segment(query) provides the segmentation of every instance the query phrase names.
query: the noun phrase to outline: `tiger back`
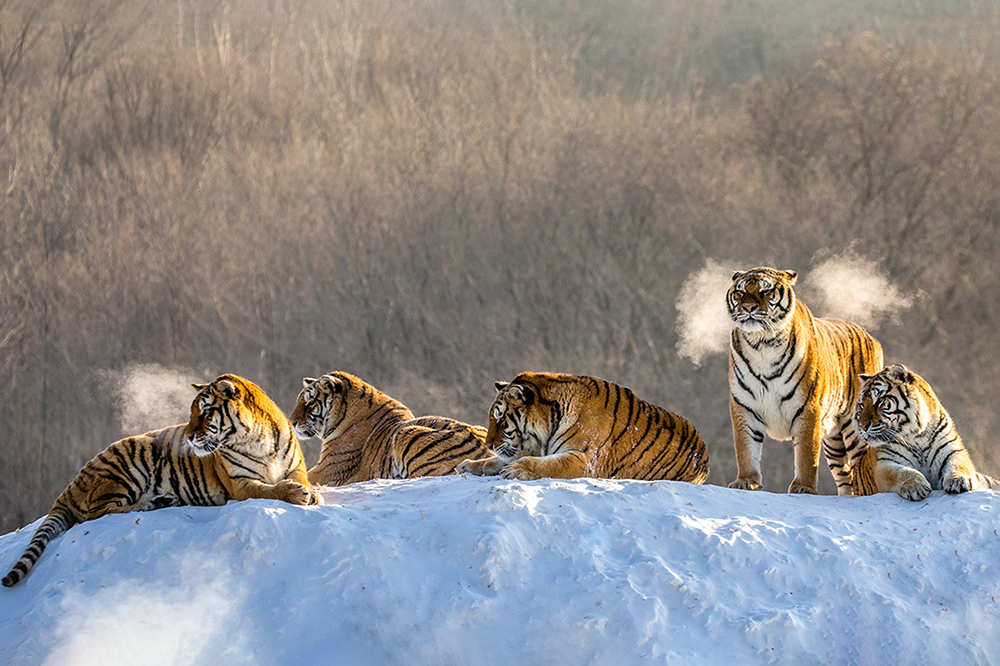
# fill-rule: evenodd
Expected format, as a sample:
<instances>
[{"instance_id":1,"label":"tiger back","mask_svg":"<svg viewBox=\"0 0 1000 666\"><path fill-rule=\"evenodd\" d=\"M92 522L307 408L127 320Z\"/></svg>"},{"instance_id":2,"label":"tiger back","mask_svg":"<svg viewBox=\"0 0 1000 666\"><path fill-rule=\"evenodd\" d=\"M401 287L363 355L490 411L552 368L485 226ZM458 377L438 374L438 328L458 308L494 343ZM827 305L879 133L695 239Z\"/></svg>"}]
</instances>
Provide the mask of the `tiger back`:
<instances>
[{"instance_id":1,"label":"tiger back","mask_svg":"<svg viewBox=\"0 0 1000 666\"><path fill-rule=\"evenodd\" d=\"M90 460L58 497L19 560L1 582L9 588L29 573L50 541L75 525L104 515L181 505L213 506L225 504L229 499L274 498L297 504L321 504L321 497L308 485L302 453L283 414L254 384L233 375L224 375L210 384L194 385L198 392L193 403L190 422L119 440Z\"/></svg>"},{"instance_id":2,"label":"tiger back","mask_svg":"<svg viewBox=\"0 0 1000 666\"><path fill-rule=\"evenodd\" d=\"M815 318L793 291L797 273L764 267L735 273L726 299L732 325L730 340L730 410L738 469L737 479L728 486L741 489L761 489L760 461L765 434L777 440L793 440L796 473L787 491L793 493L816 493L820 455L824 453L840 495L851 494L852 461L861 454L850 419L860 382L857 375L879 371L883 361L881 345L858 325L834 319Z\"/></svg>"},{"instance_id":3,"label":"tiger back","mask_svg":"<svg viewBox=\"0 0 1000 666\"><path fill-rule=\"evenodd\" d=\"M860 440L868 447L857 467L853 485L854 495L868 495L880 492L894 492L911 501L923 501L934 489L953 494L972 490L1000 488L1000 481L984 474L977 472L949 414L925 380L902 365L895 364L873 375L862 375L863 382L853 415L854 425Z\"/></svg>"},{"instance_id":4,"label":"tiger back","mask_svg":"<svg viewBox=\"0 0 1000 666\"><path fill-rule=\"evenodd\" d=\"M521 373L510 383L496 382L497 395L491 408L486 444L492 454L487 458L462 462L457 471L481 475L499 474L505 478L522 479L591 477L650 480L676 480L704 484L709 472L708 452L702 437L692 424L679 415L640 399L628 388L596 377L543 373Z\"/></svg>"},{"instance_id":5,"label":"tiger back","mask_svg":"<svg viewBox=\"0 0 1000 666\"><path fill-rule=\"evenodd\" d=\"M484 444L486 429L441 416L415 417L406 406L358 378L345 372L330 372L319 378L305 378L290 421L299 437L319 436L322 441L320 460L309 472L310 482L325 485L340 485L377 479L400 479L454 474L456 464L469 457L486 455Z\"/></svg>"}]
</instances>

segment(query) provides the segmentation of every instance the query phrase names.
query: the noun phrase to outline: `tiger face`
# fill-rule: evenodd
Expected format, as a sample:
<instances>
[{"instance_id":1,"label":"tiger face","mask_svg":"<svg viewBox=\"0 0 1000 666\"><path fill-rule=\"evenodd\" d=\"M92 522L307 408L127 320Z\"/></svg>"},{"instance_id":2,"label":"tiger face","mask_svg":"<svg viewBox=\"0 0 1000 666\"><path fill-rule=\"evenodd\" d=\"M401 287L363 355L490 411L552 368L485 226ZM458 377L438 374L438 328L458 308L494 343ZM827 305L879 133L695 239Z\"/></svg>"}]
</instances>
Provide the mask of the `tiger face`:
<instances>
[{"instance_id":1,"label":"tiger face","mask_svg":"<svg viewBox=\"0 0 1000 666\"><path fill-rule=\"evenodd\" d=\"M794 312L795 296L792 288L797 278L796 271L782 271L770 268L761 267L742 272L734 273L731 286L727 293L727 303L729 314L735 326L748 333L775 333L789 322Z\"/></svg>"},{"instance_id":2,"label":"tiger face","mask_svg":"<svg viewBox=\"0 0 1000 666\"><path fill-rule=\"evenodd\" d=\"M322 432L329 413L329 394L320 379L307 377L302 380L303 388L298 395L296 405L290 417L290 421L297 437L304 439L318 435Z\"/></svg>"},{"instance_id":3,"label":"tiger face","mask_svg":"<svg viewBox=\"0 0 1000 666\"><path fill-rule=\"evenodd\" d=\"M498 393L490 409L489 424L485 446L502 458L511 459L523 451L540 449L537 439L528 429L528 412L537 399L534 389L530 386L499 381L494 384Z\"/></svg>"},{"instance_id":4,"label":"tiger face","mask_svg":"<svg viewBox=\"0 0 1000 666\"><path fill-rule=\"evenodd\" d=\"M930 412L926 402L916 384L917 378L905 366L897 364L889 367L874 375L860 375L863 386L855 407L853 418L856 431L861 439L870 446L876 447L893 442L909 441L925 429L930 419Z\"/></svg>"},{"instance_id":5,"label":"tiger face","mask_svg":"<svg viewBox=\"0 0 1000 666\"><path fill-rule=\"evenodd\" d=\"M246 431L246 425L252 418L245 415L247 408L243 401L249 394L248 388L243 385L243 380L233 375L225 375L208 384L191 384L198 392L192 404L190 420L184 431L185 438L196 455L203 457L211 454L219 448L236 439L242 432Z\"/></svg>"},{"instance_id":6,"label":"tiger face","mask_svg":"<svg viewBox=\"0 0 1000 666\"><path fill-rule=\"evenodd\" d=\"M295 408L289 418L296 436L303 439L315 436L326 437L336 424L343 420L346 410L346 395L351 386L350 377L344 373L328 373L319 378L303 378L303 390L299 394Z\"/></svg>"}]
</instances>

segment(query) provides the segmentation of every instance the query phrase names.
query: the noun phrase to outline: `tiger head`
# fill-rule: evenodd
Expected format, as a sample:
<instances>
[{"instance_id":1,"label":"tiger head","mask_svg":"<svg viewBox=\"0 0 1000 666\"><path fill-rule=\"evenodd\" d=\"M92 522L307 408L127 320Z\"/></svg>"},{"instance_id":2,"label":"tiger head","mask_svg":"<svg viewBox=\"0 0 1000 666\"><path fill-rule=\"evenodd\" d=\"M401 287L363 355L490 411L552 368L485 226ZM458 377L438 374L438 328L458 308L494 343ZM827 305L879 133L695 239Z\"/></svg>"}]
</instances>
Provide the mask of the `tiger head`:
<instances>
[{"instance_id":1,"label":"tiger head","mask_svg":"<svg viewBox=\"0 0 1000 666\"><path fill-rule=\"evenodd\" d=\"M261 422L273 422L277 408L258 386L244 379L228 373L207 384L191 384L198 392L191 406L191 416L184 432L185 438L198 456L207 456L221 447L238 445L258 436Z\"/></svg>"},{"instance_id":2,"label":"tiger head","mask_svg":"<svg viewBox=\"0 0 1000 666\"><path fill-rule=\"evenodd\" d=\"M501 381L495 382L497 395L490 409L488 430L485 445L500 457L512 459L521 453L537 454L541 449L541 438L536 432L540 429L532 426L532 421L537 419L541 404L538 386L523 380L523 373L510 383Z\"/></svg>"},{"instance_id":3,"label":"tiger head","mask_svg":"<svg viewBox=\"0 0 1000 666\"><path fill-rule=\"evenodd\" d=\"M296 435L303 439L315 436L320 436L325 439L333 434L336 427L344 423L354 396L362 392L366 385L359 379L345 372L330 372L318 378L303 378L303 388L298 396L296 405L290 417L290 421Z\"/></svg>"},{"instance_id":4,"label":"tiger head","mask_svg":"<svg viewBox=\"0 0 1000 666\"><path fill-rule=\"evenodd\" d=\"M767 334L771 337L787 326L794 313L796 299L792 288L798 277L796 271L783 271L765 267L759 267L744 272L738 271L734 273L731 285L727 293L727 305L729 314L736 327L749 334L758 335Z\"/></svg>"},{"instance_id":5,"label":"tiger head","mask_svg":"<svg viewBox=\"0 0 1000 666\"><path fill-rule=\"evenodd\" d=\"M853 416L855 430L862 441L874 447L896 441L908 441L924 430L931 420L931 410L927 399L926 382L902 365L896 363L873 375L859 374L862 385Z\"/></svg>"}]
</instances>

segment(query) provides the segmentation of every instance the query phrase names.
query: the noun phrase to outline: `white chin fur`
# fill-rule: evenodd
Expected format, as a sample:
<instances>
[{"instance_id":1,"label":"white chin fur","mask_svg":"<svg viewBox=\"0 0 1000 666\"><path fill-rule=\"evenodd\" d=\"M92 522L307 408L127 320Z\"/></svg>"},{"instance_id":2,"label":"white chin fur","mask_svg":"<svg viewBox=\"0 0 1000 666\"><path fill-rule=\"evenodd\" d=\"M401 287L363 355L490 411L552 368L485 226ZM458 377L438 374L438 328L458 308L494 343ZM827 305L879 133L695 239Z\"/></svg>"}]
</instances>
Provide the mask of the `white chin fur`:
<instances>
[{"instance_id":1,"label":"white chin fur","mask_svg":"<svg viewBox=\"0 0 1000 666\"><path fill-rule=\"evenodd\" d=\"M197 457L204 457L210 455L217 449L217 445L213 445L201 444L197 442L189 440L189 445Z\"/></svg>"}]
</instances>

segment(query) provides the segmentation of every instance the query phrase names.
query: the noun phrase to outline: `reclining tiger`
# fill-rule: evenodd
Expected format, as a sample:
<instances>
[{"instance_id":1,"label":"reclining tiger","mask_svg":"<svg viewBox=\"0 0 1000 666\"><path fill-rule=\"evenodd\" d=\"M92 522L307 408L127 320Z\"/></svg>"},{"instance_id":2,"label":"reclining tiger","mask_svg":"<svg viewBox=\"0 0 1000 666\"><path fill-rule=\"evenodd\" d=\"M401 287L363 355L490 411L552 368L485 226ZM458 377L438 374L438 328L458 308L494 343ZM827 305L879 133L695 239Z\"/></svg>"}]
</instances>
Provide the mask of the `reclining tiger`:
<instances>
[{"instance_id":1,"label":"reclining tiger","mask_svg":"<svg viewBox=\"0 0 1000 666\"><path fill-rule=\"evenodd\" d=\"M471 456L479 457L488 454L484 444L486 429L445 417L431 416L416 418L406 406L358 378L345 372L331 372L318 378L303 378L303 386L290 419L297 435L303 439L314 436L322 438L320 462L308 472L310 483L336 486L377 479L402 479L453 474L457 463Z\"/></svg>"},{"instance_id":2,"label":"reclining tiger","mask_svg":"<svg viewBox=\"0 0 1000 666\"><path fill-rule=\"evenodd\" d=\"M868 448L857 464L853 489L855 495L869 495L881 492L894 492L911 501L922 501L934 489L953 494L982 489L1000 489L1000 480L977 472L951 417L927 382L905 366L896 364L872 375L862 375L863 384L854 412L854 424L859 438Z\"/></svg>"},{"instance_id":3,"label":"reclining tiger","mask_svg":"<svg viewBox=\"0 0 1000 666\"><path fill-rule=\"evenodd\" d=\"M50 541L75 525L104 515L183 505L213 506L252 498L276 499L299 505L322 504L322 497L310 486L300 446L286 417L258 386L242 378L227 373L208 384L193 384L198 392L192 404L190 422L119 440L89 461L58 498L29 543L27 549L1 583L8 588L16 584L30 572Z\"/></svg>"},{"instance_id":4,"label":"reclining tiger","mask_svg":"<svg viewBox=\"0 0 1000 666\"><path fill-rule=\"evenodd\" d=\"M699 432L684 418L641 399L628 388L596 377L541 373L521 373L510 383L496 382L497 395L491 407L486 445L492 452L487 458L463 461L456 471L482 475L500 475L509 479L533 480L545 477L560 478L588 477L648 480L675 480L703 484L709 473L708 450Z\"/></svg>"},{"instance_id":5,"label":"reclining tiger","mask_svg":"<svg viewBox=\"0 0 1000 666\"><path fill-rule=\"evenodd\" d=\"M734 274L726 297L732 324L730 343L730 409L738 471L737 479L728 485L732 488L761 490L760 462L765 432L777 440L793 440L796 473L788 489L789 493L817 493L819 457L824 450L840 496L851 493L852 462L862 452L856 441L850 415L860 386L858 374L878 372L884 363L881 345L858 325L834 319L816 318L793 291L797 273L761 267Z\"/></svg>"}]
</instances>

